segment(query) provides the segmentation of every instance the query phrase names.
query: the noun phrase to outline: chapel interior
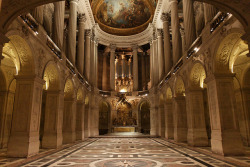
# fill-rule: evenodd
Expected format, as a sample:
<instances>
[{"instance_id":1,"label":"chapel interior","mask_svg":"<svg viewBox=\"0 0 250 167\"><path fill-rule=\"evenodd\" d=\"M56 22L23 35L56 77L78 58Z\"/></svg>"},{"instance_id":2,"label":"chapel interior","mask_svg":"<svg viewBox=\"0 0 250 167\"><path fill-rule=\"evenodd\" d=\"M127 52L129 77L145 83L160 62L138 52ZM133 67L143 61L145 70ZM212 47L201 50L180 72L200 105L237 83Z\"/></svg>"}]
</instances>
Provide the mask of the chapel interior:
<instances>
[{"instance_id":1,"label":"chapel interior","mask_svg":"<svg viewBox=\"0 0 250 167\"><path fill-rule=\"evenodd\" d=\"M76 0L0 0L0 166L89 166L93 167L104 166L134 167L141 166L250 166L250 56L249 52L250 40L250 0Z\"/></svg>"}]
</instances>

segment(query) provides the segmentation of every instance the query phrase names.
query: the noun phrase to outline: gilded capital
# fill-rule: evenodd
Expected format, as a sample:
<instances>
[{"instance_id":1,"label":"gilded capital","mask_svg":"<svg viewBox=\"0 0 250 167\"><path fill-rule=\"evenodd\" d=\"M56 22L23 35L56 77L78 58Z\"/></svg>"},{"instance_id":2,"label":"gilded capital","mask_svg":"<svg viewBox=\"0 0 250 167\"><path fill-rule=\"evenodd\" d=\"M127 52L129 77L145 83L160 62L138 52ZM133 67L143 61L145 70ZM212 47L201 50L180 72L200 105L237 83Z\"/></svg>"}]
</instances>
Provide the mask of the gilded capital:
<instances>
[{"instance_id":1,"label":"gilded capital","mask_svg":"<svg viewBox=\"0 0 250 167\"><path fill-rule=\"evenodd\" d=\"M169 22L171 18L170 14L168 13L162 13L161 18L162 21L165 22Z\"/></svg>"},{"instance_id":2,"label":"gilded capital","mask_svg":"<svg viewBox=\"0 0 250 167\"><path fill-rule=\"evenodd\" d=\"M85 13L79 13L78 16L79 22L85 22L87 20L86 17Z\"/></svg>"}]
</instances>

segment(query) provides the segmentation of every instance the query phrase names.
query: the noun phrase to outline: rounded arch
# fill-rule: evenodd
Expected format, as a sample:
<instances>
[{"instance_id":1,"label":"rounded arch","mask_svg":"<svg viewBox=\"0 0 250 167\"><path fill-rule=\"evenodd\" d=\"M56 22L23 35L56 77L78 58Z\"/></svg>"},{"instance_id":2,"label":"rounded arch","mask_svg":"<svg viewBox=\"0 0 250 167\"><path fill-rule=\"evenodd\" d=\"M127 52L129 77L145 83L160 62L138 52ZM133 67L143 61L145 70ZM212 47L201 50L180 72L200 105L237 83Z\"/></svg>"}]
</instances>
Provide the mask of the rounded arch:
<instances>
[{"instance_id":1,"label":"rounded arch","mask_svg":"<svg viewBox=\"0 0 250 167\"><path fill-rule=\"evenodd\" d=\"M172 90L168 85L166 92L166 100L171 100L173 96Z\"/></svg>"},{"instance_id":2,"label":"rounded arch","mask_svg":"<svg viewBox=\"0 0 250 167\"><path fill-rule=\"evenodd\" d=\"M204 81L206 77L206 72L204 66L200 63L195 63L192 68L190 74L189 80L190 84L191 87L196 88L203 88L204 86Z\"/></svg>"},{"instance_id":3,"label":"rounded arch","mask_svg":"<svg viewBox=\"0 0 250 167\"><path fill-rule=\"evenodd\" d=\"M65 83L64 94L64 98L74 98L75 97L75 93L74 84L72 80L73 79L70 79L68 78Z\"/></svg>"},{"instance_id":4,"label":"rounded arch","mask_svg":"<svg viewBox=\"0 0 250 167\"><path fill-rule=\"evenodd\" d=\"M139 103L138 108L139 106L138 111L139 111L138 114L138 121L140 132L143 133L149 134L150 132L150 102L148 100L144 99Z\"/></svg>"},{"instance_id":5,"label":"rounded arch","mask_svg":"<svg viewBox=\"0 0 250 167\"><path fill-rule=\"evenodd\" d=\"M44 73L43 76L44 81L45 79L44 89L47 90L60 90L61 85L60 84L60 73L56 64L52 62L49 62L45 67Z\"/></svg>"},{"instance_id":6,"label":"rounded arch","mask_svg":"<svg viewBox=\"0 0 250 167\"><path fill-rule=\"evenodd\" d=\"M18 35L12 35L7 37L10 39L9 43L6 43L3 48L3 56L12 60L14 63L16 67L16 73L19 74L35 74L35 66L32 50L28 44L25 39Z\"/></svg>"},{"instance_id":7,"label":"rounded arch","mask_svg":"<svg viewBox=\"0 0 250 167\"><path fill-rule=\"evenodd\" d=\"M80 86L77 91L77 101L85 101L84 96L84 90L82 86Z\"/></svg>"},{"instance_id":8,"label":"rounded arch","mask_svg":"<svg viewBox=\"0 0 250 167\"><path fill-rule=\"evenodd\" d=\"M182 77L178 76L175 81L174 90L174 95L177 96L184 96L185 94L185 87Z\"/></svg>"},{"instance_id":9,"label":"rounded arch","mask_svg":"<svg viewBox=\"0 0 250 167\"><path fill-rule=\"evenodd\" d=\"M215 55L214 61L214 72L217 73L228 73L233 72L233 66L235 61L239 55L246 54L249 52L248 47L248 45L241 39L242 33L240 30L233 30L225 37L224 37L220 43Z\"/></svg>"}]
</instances>

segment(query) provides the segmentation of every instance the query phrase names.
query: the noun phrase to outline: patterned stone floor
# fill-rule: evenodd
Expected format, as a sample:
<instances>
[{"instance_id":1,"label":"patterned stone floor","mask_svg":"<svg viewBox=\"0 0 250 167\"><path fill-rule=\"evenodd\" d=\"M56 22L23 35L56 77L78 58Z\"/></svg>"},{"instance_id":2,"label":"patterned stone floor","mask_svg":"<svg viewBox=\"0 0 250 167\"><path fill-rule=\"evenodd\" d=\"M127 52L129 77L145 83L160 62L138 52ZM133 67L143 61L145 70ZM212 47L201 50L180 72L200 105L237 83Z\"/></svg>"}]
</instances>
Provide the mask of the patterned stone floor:
<instances>
[{"instance_id":1,"label":"patterned stone floor","mask_svg":"<svg viewBox=\"0 0 250 167\"><path fill-rule=\"evenodd\" d=\"M250 166L250 157L228 157L228 159L232 159L236 162L240 162L241 166L239 163L226 162L226 160L222 160L187 148L158 138L120 138L93 138L57 152L42 157L18 166L35 167L45 167L49 166L64 167L131 167L177 167L181 166L196 167L201 167L203 166L214 167L249 166ZM6 163L5 165L13 166L13 164Z\"/></svg>"}]
</instances>

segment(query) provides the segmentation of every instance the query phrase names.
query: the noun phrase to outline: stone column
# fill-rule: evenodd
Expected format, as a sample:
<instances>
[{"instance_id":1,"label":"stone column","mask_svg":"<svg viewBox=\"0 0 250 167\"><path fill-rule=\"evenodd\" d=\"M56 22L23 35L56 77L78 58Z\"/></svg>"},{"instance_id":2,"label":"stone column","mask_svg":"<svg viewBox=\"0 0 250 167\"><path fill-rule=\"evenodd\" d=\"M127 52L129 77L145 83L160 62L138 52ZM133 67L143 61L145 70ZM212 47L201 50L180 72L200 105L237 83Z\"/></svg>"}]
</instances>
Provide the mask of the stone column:
<instances>
[{"instance_id":1,"label":"stone column","mask_svg":"<svg viewBox=\"0 0 250 167\"><path fill-rule=\"evenodd\" d=\"M61 91L47 91L46 98L45 114L44 129L44 134L42 140L42 148L57 148L61 146L62 144L62 130L63 116L64 96L63 92Z\"/></svg>"},{"instance_id":2,"label":"stone column","mask_svg":"<svg viewBox=\"0 0 250 167\"><path fill-rule=\"evenodd\" d=\"M44 15L44 11L43 13L44 9L44 5L42 5L37 7L36 7L33 12L33 14L32 14L34 19L39 23L41 24L39 25L43 25Z\"/></svg>"},{"instance_id":3,"label":"stone column","mask_svg":"<svg viewBox=\"0 0 250 167\"><path fill-rule=\"evenodd\" d=\"M153 70L154 84L155 87L158 83L159 81L159 69L158 71L159 67L158 69L159 64L157 63L159 63L158 60L158 48L157 50L158 46L157 39L154 35L153 46L154 50L153 51L153 60L152 64L153 62L153 68L154 66Z\"/></svg>"},{"instance_id":4,"label":"stone column","mask_svg":"<svg viewBox=\"0 0 250 167\"><path fill-rule=\"evenodd\" d=\"M63 125L63 144L66 144L75 142L76 138L76 104L76 100L75 98L71 98L69 99L64 99L64 108Z\"/></svg>"},{"instance_id":5,"label":"stone column","mask_svg":"<svg viewBox=\"0 0 250 167\"><path fill-rule=\"evenodd\" d=\"M85 100L85 106L84 121L84 138L88 138L89 136L89 97L87 102L87 104Z\"/></svg>"},{"instance_id":6,"label":"stone column","mask_svg":"<svg viewBox=\"0 0 250 167\"><path fill-rule=\"evenodd\" d=\"M205 24L207 24L214 18L217 13L217 9L212 5L205 3L203 3L204 11Z\"/></svg>"},{"instance_id":7,"label":"stone column","mask_svg":"<svg viewBox=\"0 0 250 167\"><path fill-rule=\"evenodd\" d=\"M133 90L136 91L138 90L138 57L137 53L138 55L137 49L138 51L138 47L137 45L133 45L132 47L133 53Z\"/></svg>"},{"instance_id":8,"label":"stone column","mask_svg":"<svg viewBox=\"0 0 250 167\"><path fill-rule=\"evenodd\" d=\"M146 81L146 75L145 62L145 57L144 52L142 56L141 59L142 57L141 61L142 75L142 90L144 90Z\"/></svg>"},{"instance_id":9,"label":"stone column","mask_svg":"<svg viewBox=\"0 0 250 167\"><path fill-rule=\"evenodd\" d=\"M154 40L150 41L150 74L151 88L154 86L154 74L153 71L154 73L153 67L154 69L153 62L153 56L154 50L153 52L154 48L153 41Z\"/></svg>"},{"instance_id":10,"label":"stone column","mask_svg":"<svg viewBox=\"0 0 250 167\"><path fill-rule=\"evenodd\" d=\"M181 39L180 32L179 30L180 26L178 14L178 1L176 0L170 0L171 4L171 19L172 35L173 52L173 65L175 65L182 56L181 51L182 53Z\"/></svg>"},{"instance_id":11,"label":"stone column","mask_svg":"<svg viewBox=\"0 0 250 167\"><path fill-rule=\"evenodd\" d=\"M185 40L186 42L186 48L189 48L195 40L196 38L195 22L194 13L193 0L183 0L183 8L184 24L184 28L186 36Z\"/></svg>"},{"instance_id":12,"label":"stone column","mask_svg":"<svg viewBox=\"0 0 250 167\"><path fill-rule=\"evenodd\" d=\"M212 132L211 137L211 147L213 152L224 155L240 155L244 154L244 149L239 131L239 129L237 125L235 109L235 98L233 81L234 75L232 74L227 74L219 75L213 74L205 79L208 89L208 98L210 115L211 129Z\"/></svg>"},{"instance_id":13,"label":"stone column","mask_svg":"<svg viewBox=\"0 0 250 167\"><path fill-rule=\"evenodd\" d=\"M84 51L85 47L85 24L86 18L85 14L79 14L78 19L79 17L79 22L78 39L78 57L77 68L81 75L82 74L83 76L84 72L84 64L85 62L84 58L85 54L84 55L85 49Z\"/></svg>"},{"instance_id":14,"label":"stone column","mask_svg":"<svg viewBox=\"0 0 250 167\"><path fill-rule=\"evenodd\" d=\"M108 77L107 70L107 53L104 53L103 56L103 66L102 81L102 89L104 90L108 90L108 85L107 87L108 80L106 79L108 79L107 75Z\"/></svg>"},{"instance_id":15,"label":"stone column","mask_svg":"<svg viewBox=\"0 0 250 167\"><path fill-rule=\"evenodd\" d=\"M164 104L161 104L158 109L160 111L158 111L160 116L159 121L160 119L160 127L159 125L160 133L160 137L165 138L165 120L166 116L165 118Z\"/></svg>"},{"instance_id":16,"label":"stone column","mask_svg":"<svg viewBox=\"0 0 250 167\"><path fill-rule=\"evenodd\" d=\"M182 53L184 56L185 51L190 48L186 48L185 36L185 32L184 29L180 28L181 37L182 43Z\"/></svg>"},{"instance_id":17,"label":"stone column","mask_svg":"<svg viewBox=\"0 0 250 167\"><path fill-rule=\"evenodd\" d=\"M93 45L94 43L94 71L93 69L94 73L94 86L97 87L98 85L98 39L95 38Z\"/></svg>"},{"instance_id":18,"label":"stone column","mask_svg":"<svg viewBox=\"0 0 250 167\"><path fill-rule=\"evenodd\" d=\"M37 154L39 151L39 144L40 146L39 137L40 116L41 114L42 94L44 81L36 76L16 76L16 91L14 109L13 114L13 118L11 132L8 145L7 154L8 157L28 157Z\"/></svg>"},{"instance_id":19,"label":"stone column","mask_svg":"<svg viewBox=\"0 0 250 167\"><path fill-rule=\"evenodd\" d=\"M99 123L99 103L98 98L96 93L92 92L92 94L91 94L89 103L90 105L89 104L90 111L88 116L90 117L88 119L89 123L89 137L97 136L99 133L98 125Z\"/></svg>"},{"instance_id":20,"label":"stone column","mask_svg":"<svg viewBox=\"0 0 250 167\"><path fill-rule=\"evenodd\" d=\"M161 19L163 22L163 26L164 42L164 56L165 70L165 74L169 73L170 72L173 65L173 62L171 52L170 34L169 27L170 15L167 13L163 13L161 17Z\"/></svg>"},{"instance_id":21,"label":"stone column","mask_svg":"<svg viewBox=\"0 0 250 167\"><path fill-rule=\"evenodd\" d=\"M61 1L59 2L55 2L54 5L54 10L53 25L53 29L52 38L54 42L58 47L61 51L63 48L63 41L64 27L64 23L65 5L65 1Z\"/></svg>"},{"instance_id":22,"label":"stone column","mask_svg":"<svg viewBox=\"0 0 250 167\"><path fill-rule=\"evenodd\" d=\"M68 54L70 62L74 65L75 65L76 55L76 37L77 21L77 12L78 0L70 0L70 11L69 18L68 35Z\"/></svg>"},{"instance_id":23,"label":"stone column","mask_svg":"<svg viewBox=\"0 0 250 167\"><path fill-rule=\"evenodd\" d=\"M110 87L113 92L115 89L115 52L116 46L113 44L111 44L110 47Z\"/></svg>"},{"instance_id":24,"label":"stone column","mask_svg":"<svg viewBox=\"0 0 250 167\"><path fill-rule=\"evenodd\" d=\"M168 139L173 139L174 137L174 132L173 117L173 110L172 99L170 100L169 98L164 105L165 115L165 138Z\"/></svg>"},{"instance_id":25,"label":"stone column","mask_svg":"<svg viewBox=\"0 0 250 167\"><path fill-rule=\"evenodd\" d=\"M84 92L83 98L78 100L77 103L76 118L76 140L84 140L84 123L85 107L85 94Z\"/></svg>"},{"instance_id":26,"label":"stone column","mask_svg":"<svg viewBox=\"0 0 250 167\"><path fill-rule=\"evenodd\" d=\"M90 74L90 78L89 82L92 83L90 84L94 86L95 84L95 38L93 34L92 34L91 38L90 47L90 72L89 76Z\"/></svg>"},{"instance_id":27,"label":"stone column","mask_svg":"<svg viewBox=\"0 0 250 167\"><path fill-rule=\"evenodd\" d=\"M204 105L203 94L203 90L198 88L194 89L195 88L189 88L187 92L186 90L186 107L187 115L188 131L187 140L189 145L194 146L208 146L208 138L206 128L205 118Z\"/></svg>"},{"instance_id":28,"label":"stone column","mask_svg":"<svg viewBox=\"0 0 250 167\"><path fill-rule=\"evenodd\" d=\"M187 121L186 106L185 97L183 96L176 96L178 97L174 97L173 113L174 121L174 140L177 142L186 142L187 140Z\"/></svg>"},{"instance_id":29,"label":"stone column","mask_svg":"<svg viewBox=\"0 0 250 167\"><path fill-rule=\"evenodd\" d=\"M157 103L158 96L154 95L153 94L151 98L150 96L151 105L150 106L150 135L155 136L157 135L157 122L158 118L157 120L158 104L157 106L158 102Z\"/></svg>"},{"instance_id":30,"label":"stone column","mask_svg":"<svg viewBox=\"0 0 250 167\"><path fill-rule=\"evenodd\" d=\"M85 39L86 37L85 46L85 62L84 60L85 65L84 68L85 66L84 72L86 77L89 83L90 79L90 65L91 51L90 52L91 46L91 30L86 30L85 33Z\"/></svg>"},{"instance_id":31,"label":"stone column","mask_svg":"<svg viewBox=\"0 0 250 167\"><path fill-rule=\"evenodd\" d=\"M159 77L158 79L160 82L163 77L165 71L164 68L164 59L163 44L162 31L163 30L159 29L157 31L157 36L158 40L157 38L158 43L157 41L158 49L158 65L159 73L158 77Z\"/></svg>"}]
</instances>

